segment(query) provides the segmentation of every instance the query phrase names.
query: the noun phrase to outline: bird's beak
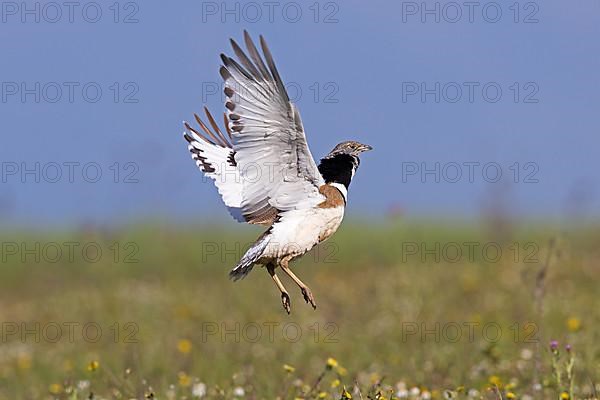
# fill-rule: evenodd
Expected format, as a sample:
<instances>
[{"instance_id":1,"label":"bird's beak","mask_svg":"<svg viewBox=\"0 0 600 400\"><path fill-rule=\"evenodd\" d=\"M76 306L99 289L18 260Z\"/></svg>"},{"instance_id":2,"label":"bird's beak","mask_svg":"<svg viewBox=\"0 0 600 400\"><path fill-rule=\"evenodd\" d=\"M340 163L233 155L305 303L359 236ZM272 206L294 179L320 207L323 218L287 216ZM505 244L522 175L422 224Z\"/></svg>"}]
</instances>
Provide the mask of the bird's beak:
<instances>
[{"instance_id":1,"label":"bird's beak","mask_svg":"<svg viewBox=\"0 0 600 400\"><path fill-rule=\"evenodd\" d=\"M368 145L365 145L363 144L360 149L361 152L369 151L373 149L372 146Z\"/></svg>"}]
</instances>

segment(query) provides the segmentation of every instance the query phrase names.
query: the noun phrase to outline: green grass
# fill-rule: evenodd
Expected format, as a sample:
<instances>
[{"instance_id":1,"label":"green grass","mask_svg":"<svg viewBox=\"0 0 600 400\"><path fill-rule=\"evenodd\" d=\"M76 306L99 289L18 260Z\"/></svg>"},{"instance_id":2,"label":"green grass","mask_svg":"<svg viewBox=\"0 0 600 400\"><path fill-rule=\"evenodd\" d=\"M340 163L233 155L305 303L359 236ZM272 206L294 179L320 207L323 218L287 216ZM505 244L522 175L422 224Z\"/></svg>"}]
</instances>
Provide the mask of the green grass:
<instances>
[{"instance_id":1,"label":"green grass","mask_svg":"<svg viewBox=\"0 0 600 400\"><path fill-rule=\"evenodd\" d=\"M153 392L156 398L192 398L192 389L205 383L209 398L243 397L248 398L340 398L344 385L353 398L403 396L403 387L429 393L434 399L451 396L479 398L556 398L570 388L564 372L558 386L548 343L553 339L560 341L560 366L574 356L574 398L592 398L600 375L598 284L600 277L600 227L513 226L509 224L403 221L369 226L347 222L331 240L292 265L295 271L312 289L319 307L313 312L290 280L282 278L292 297L292 313L289 317L281 308L280 297L266 271L257 267L243 282L231 283L226 274L260 230L229 231L220 226L181 227L153 225L107 230L41 233L0 233L3 260L0 266L0 320L2 324L0 347L0 399L87 398L141 398ZM66 254L53 264L50 241L65 251L66 243L96 243L103 253L98 262L87 262L78 250L71 261ZM22 261L23 244L34 250L36 241L48 252L37 261L31 253ZM536 277L551 253L545 277L537 285L544 292L536 294ZM57 324L63 328L59 340L54 343ZM469 255L465 243L479 243ZM496 259L492 250L500 246L503 255ZM87 340L80 328L89 323ZM568 355L563 348L568 342L574 348ZM485 244L490 252L487 256L480 251ZM103 330L95 342L96 326ZM542 388L532 389L537 378ZM456 257L457 246L464 252ZM74 328L69 338L68 324Z\"/></svg>"}]
</instances>

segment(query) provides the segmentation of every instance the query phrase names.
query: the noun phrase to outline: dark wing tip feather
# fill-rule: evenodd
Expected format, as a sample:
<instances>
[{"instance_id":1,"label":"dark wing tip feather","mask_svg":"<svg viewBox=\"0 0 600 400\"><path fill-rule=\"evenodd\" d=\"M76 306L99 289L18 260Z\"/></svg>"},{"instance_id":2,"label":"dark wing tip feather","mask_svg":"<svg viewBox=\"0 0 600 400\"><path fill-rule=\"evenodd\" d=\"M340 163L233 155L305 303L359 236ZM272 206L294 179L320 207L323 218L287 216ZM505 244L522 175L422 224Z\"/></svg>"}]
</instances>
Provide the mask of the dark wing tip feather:
<instances>
[{"instance_id":1,"label":"dark wing tip feather","mask_svg":"<svg viewBox=\"0 0 600 400\"><path fill-rule=\"evenodd\" d=\"M267 69L252 39L246 30L244 32L244 40L250 56L259 70L264 80L270 81L273 79Z\"/></svg>"},{"instance_id":2,"label":"dark wing tip feather","mask_svg":"<svg viewBox=\"0 0 600 400\"><path fill-rule=\"evenodd\" d=\"M183 134L184 138L187 142L191 144L194 140L188 133L189 132L184 132ZM187 126L186 127L187 129Z\"/></svg>"},{"instance_id":3,"label":"dark wing tip feather","mask_svg":"<svg viewBox=\"0 0 600 400\"><path fill-rule=\"evenodd\" d=\"M230 58L229 60L231 64L231 66L237 70L245 76L248 80L253 81L254 79L246 69L236 61L234 59Z\"/></svg>"},{"instance_id":4,"label":"dark wing tip feather","mask_svg":"<svg viewBox=\"0 0 600 400\"><path fill-rule=\"evenodd\" d=\"M289 102L289 97L285 88L285 87L276 67L271 53L263 36L261 35L259 38L265 59L277 86L282 95L287 102Z\"/></svg>"},{"instance_id":5,"label":"dark wing tip feather","mask_svg":"<svg viewBox=\"0 0 600 400\"><path fill-rule=\"evenodd\" d=\"M230 58L226 55L223 52L222 54L221 52L220 57L222 61L225 66L229 66L230 64Z\"/></svg>"},{"instance_id":6,"label":"dark wing tip feather","mask_svg":"<svg viewBox=\"0 0 600 400\"><path fill-rule=\"evenodd\" d=\"M219 70L219 72L223 80L225 81L232 77L231 76L231 75L227 68L225 66L221 66Z\"/></svg>"},{"instance_id":7,"label":"dark wing tip feather","mask_svg":"<svg viewBox=\"0 0 600 400\"><path fill-rule=\"evenodd\" d=\"M236 55L245 68L252 74L254 78L259 80L262 79L259 72L255 66L235 40L230 39L231 45Z\"/></svg>"},{"instance_id":8,"label":"dark wing tip feather","mask_svg":"<svg viewBox=\"0 0 600 400\"><path fill-rule=\"evenodd\" d=\"M186 128L193 132L202 139L207 142L211 144L216 145L223 147L230 147L226 145L228 144L222 142L204 123L198 115L194 113L194 117L197 122L200 126L204 134L203 134L189 126L189 124L186 124Z\"/></svg>"},{"instance_id":9,"label":"dark wing tip feather","mask_svg":"<svg viewBox=\"0 0 600 400\"><path fill-rule=\"evenodd\" d=\"M183 122L186 129L188 132L186 132L184 132L184 136L188 142L192 141L196 141L196 139L188 133L189 132L190 132L194 133L195 135L208 142L212 143L205 138L205 137L192 127L187 122Z\"/></svg>"},{"instance_id":10,"label":"dark wing tip feather","mask_svg":"<svg viewBox=\"0 0 600 400\"><path fill-rule=\"evenodd\" d=\"M218 136L220 140L219 141L224 145L222 146L231 148L232 146L227 139L223 134L218 126L218 125L213 117L207 107L204 107L204 110L207 117L214 131Z\"/></svg>"},{"instance_id":11,"label":"dark wing tip feather","mask_svg":"<svg viewBox=\"0 0 600 400\"><path fill-rule=\"evenodd\" d=\"M225 55L222 52L220 56L223 63L226 68L234 68L241 73L248 79L253 80L253 78L244 67L243 67L232 58ZM231 73L228 71L229 75L226 79L221 72L221 76L226 80L230 75L231 77Z\"/></svg>"}]
</instances>

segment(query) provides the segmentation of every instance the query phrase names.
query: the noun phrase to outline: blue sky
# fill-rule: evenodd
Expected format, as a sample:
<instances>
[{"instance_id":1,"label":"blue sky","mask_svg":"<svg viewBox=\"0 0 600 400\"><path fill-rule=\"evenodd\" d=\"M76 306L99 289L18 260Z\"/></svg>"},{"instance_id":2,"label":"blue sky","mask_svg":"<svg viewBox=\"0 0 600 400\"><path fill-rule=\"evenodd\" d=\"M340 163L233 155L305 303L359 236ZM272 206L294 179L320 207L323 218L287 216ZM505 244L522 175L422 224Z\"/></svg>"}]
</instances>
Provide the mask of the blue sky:
<instances>
[{"instance_id":1,"label":"blue sky","mask_svg":"<svg viewBox=\"0 0 600 400\"><path fill-rule=\"evenodd\" d=\"M497 203L516 215L559 218L600 214L599 120L600 60L600 4L596 0L527 2L474 2L470 9L462 2L323 1L319 2L219 2L181 1L176 4L147 0L136 2L74 2L71 10L60 3L3 2L0 23L1 125L0 218L11 224L55 224L138 220L153 216L182 221L228 220L227 214L213 185L204 181L191 160L182 137L182 120L189 120L205 104L216 113L223 109L218 70L220 52L230 52L229 37L241 41L243 29L265 36L292 97L296 97L313 155L320 158L341 140L354 139L373 145L374 151L365 155L350 189L348 215L385 217L392 210L416 216L476 217Z\"/></svg>"}]
</instances>

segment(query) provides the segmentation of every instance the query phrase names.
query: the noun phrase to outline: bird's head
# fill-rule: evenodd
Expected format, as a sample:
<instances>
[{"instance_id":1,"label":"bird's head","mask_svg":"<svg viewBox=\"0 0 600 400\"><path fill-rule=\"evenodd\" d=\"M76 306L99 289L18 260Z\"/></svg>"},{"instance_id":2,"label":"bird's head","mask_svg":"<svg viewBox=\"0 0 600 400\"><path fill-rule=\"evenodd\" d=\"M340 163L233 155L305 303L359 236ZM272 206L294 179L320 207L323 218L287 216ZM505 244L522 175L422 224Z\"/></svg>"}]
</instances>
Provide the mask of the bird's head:
<instances>
[{"instance_id":1,"label":"bird's head","mask_svg":"<svg viewBox=\"0 0 600 400\"><path fill-rule=\"evenodd\" d=\"M363 152L372 150L372 147L355 141L346 141L335 146L329 154L322 158L318 168L326 183L339 183L344 185L347 189L360 163L359 155Z\"/></svg>"},{"instance_id":2,"label":"bird's head","mask_svg":"<svg viewBox=\"0 0 600 400\"><path fill-rule=\"evenodd\" d=\"M345 141L335 146L332 150L325 158L331 158L335 157L339 155L349 155L354 157L358 157L361 153L367 151L372 150L371 146L354 141Z\"/></svg>"}]
</instances>

